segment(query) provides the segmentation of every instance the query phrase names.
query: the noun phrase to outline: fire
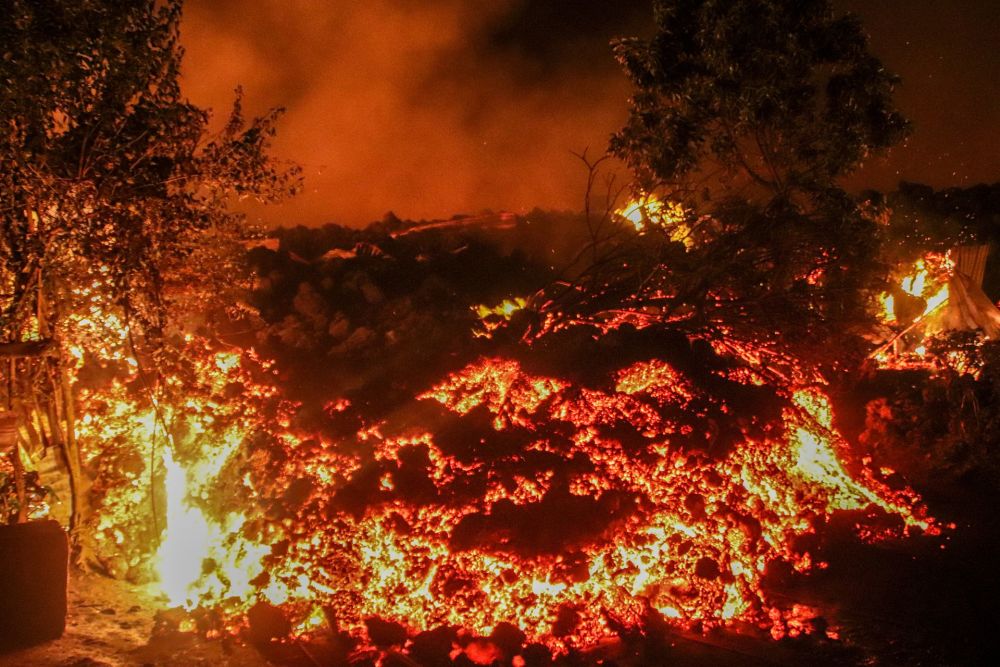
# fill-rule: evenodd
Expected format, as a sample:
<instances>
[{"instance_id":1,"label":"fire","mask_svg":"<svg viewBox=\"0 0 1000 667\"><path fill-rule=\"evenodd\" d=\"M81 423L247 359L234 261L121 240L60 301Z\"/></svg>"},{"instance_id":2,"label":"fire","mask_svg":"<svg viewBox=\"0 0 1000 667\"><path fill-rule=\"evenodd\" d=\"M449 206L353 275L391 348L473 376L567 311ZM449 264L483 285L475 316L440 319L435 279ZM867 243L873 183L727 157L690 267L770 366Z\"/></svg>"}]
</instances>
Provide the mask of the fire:
<instances>
[{"instance_id":1,"label":"fire","mask_svg":"<svg viewBox=\"0 0 1000 667\"><path fill-rule=\"evenodd\" d=\"M262 558L271 549L246 535L247 514L241 505L252 501L256 493L248 477L238 477L238 453L254 430L262 427L263 419L258 413L273 395L273 388L252 381L245 366L256 363L253 356L210 350L201 339L189 338L187 352L194 355L194 362L188 369L193 378L169 377L165 382L185 388L184 400L167 401L150 394L134 360L124 381L118 377L104 388L84 390L81 403L86 407L79 422L79 438L87 445L88 463L99 471L95 487L98 504L90 527L95 544L93 557L114 574L135 578L154 578L171 605L190 607L226 599L250 601L257 593L249 581L263 570ZM246 390L238 401L232 394L237 386ZM226 484L229 497L220 496L219 485Z\"/></svg>"},{"instance_id":2,"label":"fire","mask_svg":"<svg viewBox=\"0 0 1000 667\"><path fill-rule=\"evenodd\" d=\"M947 284L940 287L937 291L926 299L926 306L921 316L925 316L936 310L945 303L946 303L949 297L949 288Z\"/></svg>"},{"instance_id":3,"label":"fire","mask_svg":"<svg viewBox=\"0 0 1000 667\"><path fill-rule=\"evenodd\" d=\"M895 323L897 320L895 312L895 298L890 294L884 293L879 296L880 307L880 317L883 322L889 324Z\"/></svg>"},{"instance_id":4,"label":"fire","mask_svg":"<svg viewBox=\"0 0 1000 667\"><path fill-rule=\"evenodd\" d=\"M883 366L905 366L909 364L925 364L927 351L923 343L913 341L922 337L926 321L946 304L950 298L949 279L954 271L954 263L948 254L931 253L915 262L906 275L899 279L895 293L885 292L879 296L879 314L881 322L895 331L890 343L876 351L875 358Z\"/></svg>"},{"instance_id":5,"label":"fire","mask_svg":"<svg viewBox=\"0 0 1000 667\"><path fill-rule=\"evenodd\" d=\"M172 606L180 606L191 603L187 591L199 578L202 572L202 564L210 552L212 538L207 520L200 511L187 505L186 498L188 485L187 474L183 467L175 462L169 449L164 449L163 464L166 471L165 482L167 502L165 535L156 556L160 587L166 595Z\"/></svg>"},{"instance_id":6,"label":"fire","mask_svg":"<svg viewBox=\"0 0 1000 667\"><path fill-rule=\"evenodd\" d=\"M691 229L687 223L688 215L684 208L679 204L662 200L654 194L642 194L614 212L618 217L632 224L637 232L643 232L652 229L660 229L666 231L672 240L682 243L688 247L692 244Z\"/></svg>"},{"instance_id":7,"label":"fire","mask_svg":"<svg viewBox=\"0 0 1000 667\"><path fill-rule=\"evenodd\" d=\"M925 285L927 281L927 270L923 259L916 261L913 274L903 278L901 282L901 288L908 294L915 297L921 297L925 289Z\"/></svg>"},{"instance_id":8,"label":"fire","mask_svg":"<svg viewBox=\"0 0 1000 667\"><path fill-rule=\"evenodd\" d=\"M472 310L479 320L479 328L473 331L475 336L488 338L492 337L493 333L512 318L514 314L525 309L528 303L527 299L523 297L515 297L511 299L505 299L495 306L488 306L484 304L473 305Z\"/></svg>"},{"instance_id":9,"label":"fire","mask_svg":"<svg viewBox=\"0 0 1000 667\"><path fill-rule=\"evenodd\" d=\"M512 299L505 299L497 305L490 307L480 303L472 309L481 320L491 316L495 316L509 321L514 313L525 308L527 304L527 300L522 297L516 297Z\"/></svg>"},{"instance_id":10,"label":"fire","mask_svg":"<svg viewBox=\"0 0 1000 667\"><path fill-rule=\"evenodd\" d=\"M263 558L272 549L241 537L246 518L242 513L229 513L221 523L213 520L187 500L192 489L198 486L190 477L189 471L176 462L168 447L163 455L167 504L165 517L166 525L155 559L159 587L171 605L191 609L207 601L236 600L246 602L257 597L257 591L251 582L263 571ZM270 591L264 594L280 598L281 593ZM201 480L216 480L210 474Z\"/></svg>"},{"instance_id":11,"label":"fire","mask_svg":"<svg viewBox=\"0 0 1000 667\"><path fill-rule=\"evenodd\" d=\"M924 302L922 311L916 315L916 319L923 318L939 308L948 300L949 292L947 280L955 267L949 256L932 253L914 263L911 273L900 279L899 286L902 292ZM897 320L895 298L889 293L884 293L880 296L884 322L893 322Z\"/></svg>"},{"instance_id":12,"label":"fire","mask_svg":"<svg viewBox=\"0 0 1000 667\"><path fill-rule=\"evenodd\" d=\"M682 628L709 628L749 621L780 635L799 631L798 615L769 601L761 584L768 564L785 560L803 572L816 566L813 555L794 550L795 537L814 532L837 510L866 510L900 517L904 531L937 531L911 492L889 489L882 474L855 461L834 427L830 403L819 388L789 390L781 432L749 431L728 451L707 454L706 409L724 414L731 408L665 360L650 359L623 366L593 386L526 370L517 359L486 356L449 375L416 397L418 405L435 408L463 436L448 438L431 423L363 422L355 433L316 433L293 428L295 406L280 400L269 363L252 354L221 351L191 337L187 378L167 377L181 389L174 401L153 401L136 390L138 369L122 360L131 378L88 393L81 437L105 443L105 457L90 462L105 472L94 531L101 553L127 553L131 569L146 560L170 606L213 609L235 629L249 608L261 600L280 607L302 634L335 617L342 629L363 636L365 618L397 621L413 633L449 624L482 635L507 622L556 651L592 646L613 634L612 623L637 626L652 612ZM348 415L354 407L344 398L328 402L328 415ZM751 388L765 382L751 373Z\"/></svg>"}]
</instances>

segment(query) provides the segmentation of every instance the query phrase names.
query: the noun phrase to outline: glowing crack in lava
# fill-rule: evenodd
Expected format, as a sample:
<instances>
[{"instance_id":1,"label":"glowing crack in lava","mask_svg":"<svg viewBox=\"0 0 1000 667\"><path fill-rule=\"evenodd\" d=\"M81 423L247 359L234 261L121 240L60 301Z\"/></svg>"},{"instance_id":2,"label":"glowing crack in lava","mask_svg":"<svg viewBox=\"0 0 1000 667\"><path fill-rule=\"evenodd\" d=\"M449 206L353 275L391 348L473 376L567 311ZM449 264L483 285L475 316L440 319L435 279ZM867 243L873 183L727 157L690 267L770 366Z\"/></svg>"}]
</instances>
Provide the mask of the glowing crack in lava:
<instances>
[{"instance_id":1,"label":"glowing crack in lava","mask_svg":"<svg viewBox=\"0 0 1000 667\"><path fill-rule=\"evenodd\" d=\"M705 423L706 399L723 413L730 409L721 399L710 399L680 371L657 359L627 365L597 387L528 373L516 359L484 358L452 374L419 397L412 418L368 424L349 436L295 432L282 417L270 418L271 441L251 456L237 457L235 446L191 448L183 466L169 450L162 451L168 522L158 552L160 582L173 604L216 609L234 623L258 600L281 606L300 633L335 617L341 629L362 635L366 618L398 621L413 633L449 624L484 635L505 621L556 650L591 646L614 634L614 626L638 626L653 613L678 626L709 628L739 621L758 624L780 637L794 622L767 600L761 585L768 564L784 560L803 572L815 566L812 555L795 549L796 538L815 531L837 510L863 510L896 518L900 532L938 530L911 491L890 489L876 473L848 460L846 445L833 428L829 402L818 389L791 390L781 429L745 437L718 454L680 444L700 435L690 425ZM241 505L237 513L198 503L226 474L239 482L222 505ZM257 417L238 420L224 442L239 443L238 433L263 432L261 412L243 410ZM330 402L330 414L350 414L349 401ZM231 375L235 371L204 363L202 370ZM208 466L190 452L217 461Z\"/></svg>"}]
</instances>

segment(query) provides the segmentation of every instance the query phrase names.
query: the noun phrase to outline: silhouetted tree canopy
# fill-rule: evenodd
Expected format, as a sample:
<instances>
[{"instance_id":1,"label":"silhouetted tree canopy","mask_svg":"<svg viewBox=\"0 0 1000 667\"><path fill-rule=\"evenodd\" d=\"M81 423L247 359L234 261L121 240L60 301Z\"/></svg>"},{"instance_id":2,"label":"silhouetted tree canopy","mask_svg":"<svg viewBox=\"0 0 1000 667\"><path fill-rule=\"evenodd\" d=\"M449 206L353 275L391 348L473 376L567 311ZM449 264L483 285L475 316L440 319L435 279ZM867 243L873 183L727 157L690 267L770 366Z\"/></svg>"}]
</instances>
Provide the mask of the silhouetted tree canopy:
<instances>
[{"instance_id":1,"label":"silhouetted tree canopy","mask_svg":"<svg viewBox=\"0 0 1000 667\"><path fill-rule=\"evenodd\" d=\"M647 227L641 234L613 240L598 262L552 307L568 318L601 319L614 310L630 311L642 322L681 323L689 330L790 347L812 354L818 363L834 363L856 345L883 273L878 258L881 231L877 207L861 205L842 189L841 181L871 155L903 139L909 126L893 105L891 95L896 80L868 50L866 38L856 17L836 17L828 0L660 0L654 3L656 31L652 38L617 40L615 51L634 87L627 125L613 137L611 151L635 171L637 191L684 205L686 213Z\"/></svg>"},{"instance_id":2,"label":"silhouetted tree canopy","mask_svg":"<svg viewBox=\"0 0 1000 667\"><path fill-rule=\"evenodd\" d=\"M903 138L909 125L892 104L891 94L896 80L868 50L866 37L856 16L834 16L829 0L670 0L655 2L656 35L650 40L620 39L615 50L636 89L627 126L615 136L613 150L630 164L647 184L676 186L692 195L736 196L758 205L789 203L807 211L816 199L841 194L837 179L852 172L873 152L890 147Z\"/></svg>"}]
</instances>

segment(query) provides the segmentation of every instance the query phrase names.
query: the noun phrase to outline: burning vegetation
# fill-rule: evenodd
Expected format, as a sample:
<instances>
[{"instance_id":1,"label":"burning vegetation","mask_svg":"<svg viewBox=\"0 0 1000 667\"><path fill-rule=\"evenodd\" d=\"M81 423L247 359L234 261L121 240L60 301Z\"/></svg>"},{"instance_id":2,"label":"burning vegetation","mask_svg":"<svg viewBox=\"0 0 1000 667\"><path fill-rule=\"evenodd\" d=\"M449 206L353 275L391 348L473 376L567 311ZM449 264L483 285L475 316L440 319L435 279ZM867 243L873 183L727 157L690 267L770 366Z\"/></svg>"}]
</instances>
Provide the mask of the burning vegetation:
<instances>
[{"instance_id":1,"label":"burning vegetation","mask_svg":"<svg viewBox=\"0 0 1000 667\"><path fill-rule=\"evenodd\" d=\"M163 607L157 630L252 641L266 653L287 646L325 645L330 664L551 664L553 660L597 662L606 646L725 629L835 643L842 634L810 601L776 593L767 580L824 571L823 543L831 523L848 516L854 538L866 544L939 537L953 527L936 519L912 484L942 470L995 472L983 443L995 442L1000 314L984 291L990 233L969 224L916 238L904 188L895 200L851 198L838 183L867 156L899 141L908 126L891 105L892 78L868 52L857 21L836 17L825 2L657 2L656 39L618 41L615 50L635 87L629 123L612 141L612 152L635 170L634 199L623 205L611 180L603 211L593 206L598 163L590 163L584 214L487 215L405 223L391 215L364 230L294 228L255 238L229 206L233 194L274 200L296 189L298 173L266 155L276 115L245 122L238 103L220 135L208 135L206 114L183 101L177 82L179 1L44 11L26 4L4 34L26 47L52 27L75 25L79 57L55 48L3 67L27 86L2 150L24 157L1 178L10 197L0 241L5 412L0 431L11 452L0 495L9 520L56 518L71 530L76 565L157 589ZM917 394L937 400L948 425L918 423ZM156 66L140 67L105 24L111 17L136 51ZM29 85L36 69L86 90Z\"/></svg>"}]
</instances>

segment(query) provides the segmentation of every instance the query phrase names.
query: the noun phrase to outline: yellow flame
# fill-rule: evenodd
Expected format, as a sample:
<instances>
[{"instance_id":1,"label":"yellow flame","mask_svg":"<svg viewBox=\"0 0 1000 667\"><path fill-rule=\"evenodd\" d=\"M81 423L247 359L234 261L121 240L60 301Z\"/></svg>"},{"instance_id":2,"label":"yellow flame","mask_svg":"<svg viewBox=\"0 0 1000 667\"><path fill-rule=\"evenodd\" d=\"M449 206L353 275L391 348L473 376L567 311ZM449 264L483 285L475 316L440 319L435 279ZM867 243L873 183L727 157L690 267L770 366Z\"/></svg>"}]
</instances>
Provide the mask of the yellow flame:
<instances>
[{"instance_id":1,"label":"yellow flame","mask_svg":"<svg viewBox=\"0 0 1000 667\"><path fill-rule=\"evenodd\" d=\"M213 521L189 501L191 487L197 486L190 471L176 462L170 449L164 448L162 462L165 470L166 510L166 529L156 556L156 562L160 588L172 606L181 606L190 609L207 600L234 599L245 602L253 598L256 590L252 582L263 570L263 560L271 548L246 539L240 533L246 518L241 514L231 513L221 522ZM288 598L287 592L272 588L267 597L284 600Z\"/></svg>"},{"instance_id":2,"label":"yellow flame","mask_svg":"<svg viewBox=\"0 0 1000 667\"><path fill-rule=\"evenodd\" d=\"M923 308L918 314L911 311L904 315L904 321L900 321L896 311L896 298L887 292L880 295L880 321L909 333L923 319L941 307L949 300L950 294L947 278L954 270L954 264L949 255L932 253L914 263L911 272L900 280L899 289L909 296L923 301ZM926 356L926 345L918 344L900 358L897 352L882 350L875 358L882 365L906 365L914 362L923 363L922 357Z\"/></svg>"},{"instance_id":3,"label":"yellow flame","mask_svg":"<svg viewBox=\"0 0 1000 667\"><path fill-rule=\"evenodd\" d=\"M175 461L169 448L164 448L162 462L166 472L166 531L157 554L157 562L161 588L173 606L187 605L190 601L189 588L202 575L203 563L209 553L211 537L207 520L199 510L188 505L186 501L188 480L186 470Z\"/></svg>"},{"instance_id":4,"label":"yellow flame","mask_svg":"<svg viewBox=\"0 0 1000 667\"><path fill-rule=\"evenodd\" d=\"M647 194L630 201L627 205L615 211L616 215L632 224L637 231L641 232L646 230L650 227L660 228L668 232L671 240L682 243L689 248L693 244L690 235L691 229L685 222L685 209L678 203L661 201L655 194Z\"/></svg>"},{"instance_id":5,"label":"yellow flame","mask_svg":"<svg viewBox=\"0 0 1000 667\"><path fill-rule=\"evenodd\" d=\"M881 320L887 323L892 323L896 321L895 308L895 300L893 296L887 293L883 293L880 297L881 311Z\"/></svg>"},{"instance_id":6,"label":"yellow flame","mask_svg":"<svg viewBox=\"0 0 1000 667\"><path fill-rule=\"evenodd\" d=\"M497 316L509 321L514 313L525 308L527 303L526 299L522 297L516 297L512 299L505 299L500 303L491 307L484 304L479 304L473 307L474 311L481 320L490 316Z\"/></svg>"},{"instance_id":7,"label":"yellow flame","mask_svg":"<svg viewBox=\"0 0 1000 667\"><path fill-rule=\"evenodd\" d=\"M649 195L629 202L625 207L616 211L618 215L632 223L637 231L642 231L646 226L648 220L662 211L663 207L663 203L654 195Z\"/></svg>"},{"instance_id":8,"label":"yellow flame","mask_svg":"<svg viewBox=\"0 0 1000 667\"><path fill-rule=\"evenodd\" d=\"M933 295L927 299L926 306L924 310L923 315L929 314L947 301L949 297L949 288L947 284L945 284Z\"/></svg>"},{"instance_id":9,"label":"yellow flame","mask_svg":"<svg viewBox=\"0 0 1000 667\"><path fill-rule=\"evenodd\" d=\"M924 260L918 260L915 264L914 269L914 273L904 278L901 283L902 290L911 296L918 297L922 296L928 276L926 266Z\"/></svg>"}]
</instances>

